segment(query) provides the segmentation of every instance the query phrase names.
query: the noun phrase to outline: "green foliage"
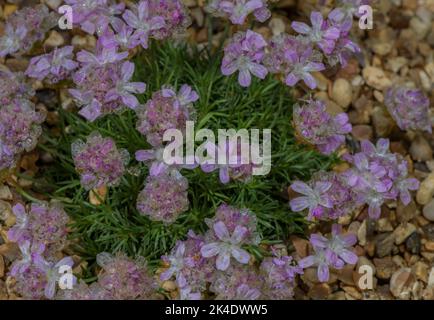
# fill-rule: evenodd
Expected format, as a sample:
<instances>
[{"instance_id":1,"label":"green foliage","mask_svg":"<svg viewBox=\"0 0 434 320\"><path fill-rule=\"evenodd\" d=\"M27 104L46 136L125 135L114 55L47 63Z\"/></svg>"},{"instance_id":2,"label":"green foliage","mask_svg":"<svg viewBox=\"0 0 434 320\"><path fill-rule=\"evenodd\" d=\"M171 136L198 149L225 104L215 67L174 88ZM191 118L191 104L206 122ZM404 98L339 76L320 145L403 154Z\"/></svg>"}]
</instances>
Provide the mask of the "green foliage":
<instances>
[{"instance_id":1,"label":"green foliage","mask_svg":"<svg viewBox=\"0 0 434 320\"><path fill-rule=\"evenodd\" d=\"M207 128L214 130L235 128L260 129L272 129L272 168L269 176L255 176L249 183L233 182L225 186L219 182L218 173L206 174L199 169L182 171L190 183L189 191L190 209L171 225L166 226L140 215L135 208L137 195L143 187L148 172L146 167L133 160L119 187L109 189L105 204L95 207L88 202L88 193L81 187L72 162L70 146L74 140L85 137L96 129L104 136L111 136L120 148L127 148L132 157L137 150L150 148L143 136L135 129L136 117L133 111L127 110L119 114L107 116L90 124L73 112L59 111L61 135L55 136L46 130L41 148L53 155L55 162L43 170L36 184L42 192L63 202L72 219L72 238L76 240L79 251L85 258L92 259L101 251L113 252L121 250L132 256L142 255L154 262L163 254L169 251L176 241L184 238L190 228L201 233L207 229L203 219L213 216L217 206L224 202L235 206L250 208L258 217L260 232L265 243L285 241L291 233L302 233L305 225L304 216L290 212L286 195L287 186L296 178L308 178L310 174L321 169L327 169L336 159L322 156L312 150L296 144L291 126L292 102L290 90L271 76L262 81L254 80L250 88L246 89L239 86L236 76L224 77L220 71L221 55L208 56L204 53L189 48L162 45L154 46L136 58L136 79L147 83L149 89L138 98L143 103L165 84L173 85L177 88L186 83L192 86L201 97L195 104L197 112L196 129Z\"/></svg>"}]
</instances>

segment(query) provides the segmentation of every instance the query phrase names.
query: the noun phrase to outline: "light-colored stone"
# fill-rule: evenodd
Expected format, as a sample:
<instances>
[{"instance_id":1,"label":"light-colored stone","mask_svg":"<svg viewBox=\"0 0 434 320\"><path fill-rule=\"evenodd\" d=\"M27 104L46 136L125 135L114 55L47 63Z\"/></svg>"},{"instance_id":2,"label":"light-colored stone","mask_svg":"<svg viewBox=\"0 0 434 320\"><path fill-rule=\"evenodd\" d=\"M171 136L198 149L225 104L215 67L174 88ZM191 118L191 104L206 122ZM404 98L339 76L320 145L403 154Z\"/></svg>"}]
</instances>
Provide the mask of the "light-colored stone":
<instances>
[{"instance_id":1,"label":"light-colored stone","mask_svg":"<svg viewBox=\"0 0 434 320\"><path fill-rule=\"evenodd\" d=\"M396 210L396 217L399 223L407 222L411 220L420 214L420 211L417 206L413 199L408 205L404 205L401 201L398 202Z\"/></svg>"},{"instance_id":2,"label":"light-colored stone","mask_svg":"<svg viewBox=\"0 0 434 320\"><path fill-rule=\"evenodd\" d=\"M386 65L387 69L395 73L399 72L399 70L403 67L408 64L408 60L404 57L398 56L400 57L396 57L388 59L387 60Z\"/></svg>"},{"instance_id":3,"label":"light-colored stone","mask_svg":"<svg viewBox=\"0 0 434 320\"><path fill-rule=\"evenodd\" d=\"M429 267L426 263L419 261L418 261L411 268L413 273L417 279L422 281L426 283L428 283L428 273Z\"/></svg>"},{"instance_id":4,"label":"light-colored stone","mask_svg":"<svg viewBox=\"0 0 434 320\"><path fill-rule=\"evenodd\" d=\"M432 221L434 222L434 199L431 199L423 208L423 215L427 220Z\"/></svg>"},{"instance_id":5,"label":"light-colored stone","mask_svg":"<svg viewBox=\"0 0 434 320\"><path fill-rule=\"evenodd\" d=\"M428 279L428 285L434 285L434 267L432 267L429 274Z\"/></svg>"},{"instance_id":6,"label":"light-colored stone","mask_svg":"<svg viewBox=\"0 0 434 320\"><path fill-rule=\"evenodd\" d=\"M281 33L285 32L286 28L285 22L284 22L282 18L278 17L274 17L270 20L269 25L270 29L271 28L273 35L274 36L281 34Z\"/></svg>"},{"instance_id":7,"label":"light-colored stone","mask_svg":"<svg viewBox=\"0 0 434 320\"><path fill-rule=\"evenodd\" d=\"M419 161L428 161L433 159L433 151L428 141L421 135L417 135L413 141L411 145L409 150L411 155L414 160Z\"/></svg>"},{"instance_id":8,"label":"light-colored stone","mask_svg":"<svg viewBox=\"0 0 434 320\"><path fill-rule=\"evenodd\" d=\"M377 219L376 230L379 232L388 232L393 231L393 227L389 219L387 218L382 218L378 220Z\"/></svg>"},{"instance_id":9,"label":"light-colored stone","mask_svg":"<svg viewBox=\"0 0 434 320\"><path fill-rule=\"evenodd\" d=\"M415 282L415 278L409 268L401 268L392 275L390 282L390 290L394 297L401 299L409 299L411 296L413 286Z\"/></svg>"},{"instance_id":10,"label":"light-colored stone","mask_svg":"<svg viewBox=\"0 0 434 320\"><path fill-rule=\"evenodd\" d=\"M6 20L11 14L18 10L18 6L15 4L6 4L3 9L3 15Z\"/></svg>"},{"instance_id":11,"label":"light-colored stone","mask_svg":"<svg viewBox=\"0 0 434 320\"><path fill-rule=\"evenodd\" d=\"M62 35L58 32L54 30L52 31L51 31L47 39L45 40L44 45L50 47L59 47L64 45L65 41L65 40Z\"/></svg>"},{"instance_id":12,"label":"light-colored stone","mask_svg":"<svg viewBox=\"0 0 434 320\"><path fill-rule=\"evenodd\" d=\"M368 66L363 69L363 77L369 86L379 90L383 90L391 86L392 84L391 80L387 77L383 70L379 68L370 66Z\"/></svg>"},{"instance_id":13,"label":"light-colored stone","mask_svg":"<svg viewBox=\"0 0 434 320\"><path fill-rule=\"evenodd\" d=\"M6 185L0 185L0 199L3 200L11 201L13 198L13 196L11 192L9 187Z\"/></svg>"},{"instance_id":14,"label":"light-colored stone","mask_svg":"<svg viewBox=\"0 0 434 320\"><path fill-rule=\"evenodd\" d=\"M357 232L357 236L359 244L362 246L366 245L366 238L367 230L366 219L365 219L360 226Z\"/></svg>"},{"instance_id":15,"label":"light-colored stone","mask_svg":"<svg viewBox=\"0 0 434 320\"><path fill-rule=\"evenodd\" d=\"M352 101L352 87L348 80L342 78L338 78L333 84L332 91L332 99L342 107L342 108L347 109L350 105Z\"/></svg>"},{"instance_id":16,"label":"light-colored stone","mask_svg":"<svg viewBox=\"0 0 434 320\"><path fill-rule=\"evenodd\" d=\"M410 21L410 27L414 32L416 36L417 39L420 40L424 39L430 30L430 23L421 19L420 18L415 16Z\"/></svg>"},{"instance_id":17,"label":"light-colored stone","mask_svg":"<svg viewBox=\"0 0 434 320\"><path fill-rule=\"evenodd\" d=\"M419 204L425 205L426 204L433 198L434 194L434 172L430 174L429 174L421 184L419 190L417 191L416 200Z\"/></svg>"},{"instance_id":18,"label":"light-colored stone","mask_svg":"<svg viewBox=\"0 0 434 320\"><path fill-rule=\"evenodd\" d=\"M398 245L402 244L412 233L416 231L416 226L410 223L402 223L396 228L394 232L395 240L395 244Z\"/></svg>"},{"instance_id":19,"label":"light-colored stone","mask_svg":"<svg viewBox=\"0 0 434 320\"><path fill-rule=\"evenodd\" d=\"M176 290L177 287L175 282L173 281L167 281L163 282L163 283L161 287L165 290L170 292Z\"/></svg>"},{"instance_id":20,"label":"light-colored stone","mask_svg":"<svg viewBox=\"0 0 434 320\"><path fill-rule=\"evenodd\" d=\"M357 300L361 300L362 299L362 295L355 287L351 286L344 286L341 288L353 298Z\"/></svg>"},{"instance_id":21,"label":"light-colored stone","mask_svg":"<svg viewBox=\"0 0 434 320\"><path fill-rule=\"evenodd\" d=\"M434 252L434 241L427 241L424 245L425 249L431 252Z\"/></svg>"},{"instance_id":22,"label":"light-colored stone","mask_svg":"<svg viewBox=\"0 0 434 320\"><path fill-rule=\"evenodd\" d=\"M57 8L61 5L63 1L61 0L45 0L43 1L50 9L58 11L57 10Z\"/></svg>"}]
</instances>

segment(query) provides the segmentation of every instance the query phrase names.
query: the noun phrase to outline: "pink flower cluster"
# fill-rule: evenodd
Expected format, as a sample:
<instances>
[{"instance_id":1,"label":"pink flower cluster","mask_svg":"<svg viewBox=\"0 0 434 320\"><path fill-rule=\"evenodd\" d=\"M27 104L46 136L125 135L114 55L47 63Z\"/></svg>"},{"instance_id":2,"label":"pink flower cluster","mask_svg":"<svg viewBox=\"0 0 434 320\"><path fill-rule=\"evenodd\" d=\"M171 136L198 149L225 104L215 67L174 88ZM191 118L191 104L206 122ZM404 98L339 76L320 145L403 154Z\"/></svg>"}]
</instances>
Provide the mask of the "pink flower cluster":
<instances>
[{"instance_id":1,"label":"pink flower cluster","mask_svg":"<svg viewBox=\"0 0 434 320\"><path fill-rule=\"evenodd\" d=\"M293 121L295 129L301 139L317 147L320 152L328 155L332 153L345 143L345 135L351 132L352 128L346 113L341 113L333 117L326 110L325 102L318 100L309 100L304 105L295 105L293 112Z\"/></svg>"},{"instance_id":2,"label":"pink flower cluster","mask_svg":"<svg viewBox=\"0 0 434 320\"><path fill-rule=\"evenodd\" d=\"M404 87L392 87L386 92L385 101L385 105L400 129L405 130L410 130L408 129L426 131L430 133L432 132L432 128L429 113L430 102L427 96L419 89L412 89Z\"/></svg>"},{"instance_id":3,"label":"pink flower cluster","mask_svg":"<svg viewBox=\"0 0 434 320\"><path fill-rule=\"evenodd\" d=\"M86 142L78 140L72 144L72 154L76 170L81 176L81 183L84 188L88 190L105 186L115 186L119 183L122 176L129 161L129 155L128 151L124 149L118 150L114 141L110 138L103 138L99 133L95 132L88 136Z\"/></svg>"},{"instance_id":4,"label":"pink flower cluster","mask_svg":"<svg viewBox=\"0 0 434 320\"><path fill-rule=\"evenodd\" d=\"M249 15L253 14L256 20L260 22L264 22L271 17L271 13L267 6L267 0L212 0L206 5L206 10L214 16L228 18L234 24L241 25L245 23Z\"/></svg>"},{"instance_id":5,"label":"pink flower cluster","mask_svg":"<svg viewBox=\"0 0 434 320\"><path fill-rule=\"evenodd\" d=\"M137 200L137 210L143 215L147 216L152 220L157 221L161 221L167 224L173 223L178 218L180 214L188 210L189 206L188 193L188 180L180 175L175 175L168 173L163 173L156 176L149 175L144 188L139 194Z\"/></svg>"},{"instance_id":6,"label":"pink flower cluster","mask_svg":"<svg viewBox=\"0 0 434 320\"><path fill-rule=\"evenodd\" d=\"M57 14L49 11L45 5L41 4L34 7L26 7L13 13L8 19L5 28L5 33L0 39L0 57L4 57L9 54L13 55L23 53L31 49L36 42L43 40L44 37L47 31L54 27L58 22Z\"/></svg>"},{"instance_id":7,"label":"pink flower cluster","mask_svg":"<svg viewBox=\"0 0 434 320\"><path fill-rule=\"evenodd\" d=\"M70 268L75 264L69 256L59 260L57 257L66 244L68 217L60 203L53 202L51 203L32 203L28 211L23 205L18 204L13 207L13 212L16 218L16 224L9 230L7 235L9 240L18 244L21 254L21 258L13 262L9 272L10 276L14 277L16 282L15 289L19 294L28 299L36 299L53 298L56 292L56 288L62 274L58 269L67 267Z\"/></svg>"},{"instance_id":8,"label":"pink flower cluster","mask_svg":"<svg viewBox=\"0 0 434 320\"><path fill-rule=\"evenodd\" d=\"M67 4L71 5L74 15L74 23L79 25L81 29L90 34L96 34L104 39L103 43L109 47L113 45L120 45L126 48L131 49L139 45L146 49L148 45L149 38L154 38L160 40L176 36L185 32L186 28L190 25L191 21L187 11L181 0L142 0L135 4L131 4L130 9L126 9L125 3L117 3L112 0L98 0L94 1L82 0L66 0Z\"/></svg>"},{"instance_id":9,"label":"pink flower cluster","mask_svg":"<svg viewBox=\"0 0 434 320\"><path fill-rule=\"evenodd\" d=\"M410 190L417 190L419 186L418 180L414 178L408 178L408 163L401 155L390 153L389 148L389 141L381 138L375 146L367 140L362 141L361 145L362 151L353 155L346 154L344 158L354 166L340 174L318 174L307 184L297 180L291 185L292 189L303 196L292 199L290 203L291 209L296 212L308 209L309 213L309 219L335 219L349 213L357 206L368 205L370 218L376 219L380 218L382 204L389 200L400 199L405 206L411 201Z\"/></svg>"},{"instance_id":10,"label":"pink flower cluster","mask_svg":"<svg viewBox=\"0 0 434 320\"><path fill-rule=\"evenodd\" d=\"M196 92L191 89L188 85L183 85L178 94L170 87L164 87L159 91L153 93L152 98L143 106L137 110L138 119L137 126L137 130L144 135L152 146L157 147L163 145L163 136L167 129L178 129L184 132L186 125L186 121L192 120L194 111L193 106L193 102L197 101L199 97Z\"/></svg>"},{"instance_id":11,"label":"pink flower cluster","mask_svg":"<svg viewBox=\"0 0 434 320\"><path fill-rule=\"evenodd\" d=\"M11 168L15 166L20 155L26 151L28 152L33 150L36 146L42 131L41 125L45 119L45 114L36 111L33 103L26 99L20 98L16 98L6 105L5 105L0 108L0 170Z\"/></svg>"}]
</instances>

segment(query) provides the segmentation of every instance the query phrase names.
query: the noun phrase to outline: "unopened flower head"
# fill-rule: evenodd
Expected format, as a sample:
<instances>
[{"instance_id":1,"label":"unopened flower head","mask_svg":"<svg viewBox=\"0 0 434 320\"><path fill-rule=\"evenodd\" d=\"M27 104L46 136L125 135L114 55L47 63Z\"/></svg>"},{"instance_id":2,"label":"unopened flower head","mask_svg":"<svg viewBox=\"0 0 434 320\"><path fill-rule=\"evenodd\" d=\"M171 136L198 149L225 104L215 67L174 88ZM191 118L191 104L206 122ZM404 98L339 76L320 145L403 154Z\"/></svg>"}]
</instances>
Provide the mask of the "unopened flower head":
<instances>
[{"instance_id":1,"label":"unopened flower head","mask_svg":"<svg viewBox=\"0 0 434 320\"><path fill-rule=\"evenodd\" d=\"M109 49L103 48L99 43L96 55L83 50L77 54L77 59L81 64L81 68L72 77L77 88L68 90L82 110L78 113L90 121L94 121L98 118L104 115L123 111L126 107L132 109L138 107L139 103L135 95L145 92L146 87L145 83L139 82L131 82L135 67L130 61L121 62L129 54L126 52L117 52L116 48Z\"/></svg>"},{"instance_id":2,"label":"unopened flower head","mask_svg":"<svg viewBox=\"0 0 434 320\"><path fill-rule=\"evenodd\" d=\"M237 264L232 266L224 272L219 271L215 273L215 278L210 287L210 291L214 292L217 295L216 300L259 300L262 294L263 278L254 266Z\"/></svg>"},{"instance_id":3,"label":"unopened flower head","mask_svg":"<svg viewBox=\"0 0 434 320\"><path fill-rule=\"evenodd\" d=\"M189 206L188 193L188 180L181 176L168 173L164 173L157 176L149 176L146 181L145 187L138 196L137 203L137 208L139 212L154 221L161 221L167 224L173 223L178 217L182 213L188 210Z\"/></svg>"},{"instance_id":4,"label":"unopened flower head","mask_svg":"<svg viewBox=\"0 0 434 320\"><path fill-rule=\"evenodd\" d=\"M432 129L429 114L429 110L430 102L427 96L419 89L412 89L404 87L392 87L387 92L385 98L385 104L389 112L401 130L410 130L408 129L426 131L431 133Z\"/></svg>"},{"instance_id":5,"label":"unopened flower head","mask_svg":"<svg viewBox=\"0 0 434 320\"><path fill-rule=\"evenodd\" d=\"M24 74L21 72L13 72L9 70L6 66L0 65L0 102L2 106L10 104L17 99L29 99L35 93L31 86L27 83Z\"/></svg>"},{"instance_id":6,"label":"unopened flower head","mask_svg":"<svg viewBox=\"0 0 434 320\"><path fill-rule=\"evenodd\" d=\"M62 274L59 269L65 266L71 268L74 263L71 257L66 257L58 261L46 260L40 255L34 255L30 264L20 272L14 275L16 281L15 288L16 292L26 299L51 299L55 296L58 283ZM75 278L71 273L72 283L75 283Z\"/></svg>"},{"instance_id":7,"label":"unopened flower head","mask_svg":"<svg viewBox=\"0 0 434 320\"><path fill-rule=\"evenodd\" d=\"M34 7L26 7L13 13L7 20L5 28L5 34L0 39L0 57L4 57L9 54L14 54L28 51L37 41L42 41L46 33L46 32L57 24L56 13L49 11L47 6L41 4Z\"/></svg>"},{"instance_id":8,"label":"unopened flower head","mask_svg":"<svg viewBox=\"0 0 434 320\"><path fill-rule=\"evenodd\" d=\"M291 299L293 295L293 289L295 285L295 279L298 274L303 274L303 269L297 265L297 264L291 256L277 254L274 251L272 257L266 257L262 262L260 268L261 273L264 278L265 282L264 294L266 295L268 299Z\"/></svg>"},{"instance_id":9,"label":"unopened flower head","mask_svg":"<svg viewBox=\"0 0 434 320\"><path fill-rule=\"evenodd\" d=\"M105 291L105 299L121 300L124 299L149 299L152 295L155 285L154 281L150 275L145 260L142 258L138 258L134 260L121 253L114 255L112 255L106 252L104 252L97 255L97 263L103 270L98 277L98 283Z\"/></svg>"},{"instance_id":10,"label":"unopened flower head","mask_svg":"<svg viewBox=\"0 0 434 320\"><path fill-rule=\"evenodd\" d=\"M44 245L46 252L50 253L54 253L62 249L66 242L68 217L61 204L56 202L44 203L41 204L33 203L27 211L23 205L18 204L13 207L13 212L16 218L16 224L8 230L8 240L22 244L27 241L34 245Z\"/></svg>"},{"instance_id":11,"label":"unopened flower head","mask_svg":"<svg viewBox=\"0 0 434 320\"><path fill-rule=\"evenodd\" d=\"M10 168L15 166L17 160L21 153L25 151L32 151L36 146L38 139L42 132L41 124L45 119L45 114L36 111L33 105L29 100L23 99L14 99L11 103L0 108L0 170Z\"/></svg>"},{"instance_id":12,"label":"unopened flower head","mask_svg":"<svg viewBox=\"0 0 434 320\"><path fill-rule=\"evenodd\" d=\"M86 142L78 140L73 143L71 147L75 166L77 171L81 177L81 184L88 190L105 186L115 186L119 183L122 176L129 161L129 155L127 150L124 149L118 150L115 143L111 138L104 138L98 132L94 132L88 136Z\"/></svg>"},{"instance_id":13,"label":"unopened flower head","mask_svg":"<svg viewBox=\"0 0 434 320\"><path fill-rule=\"evenodd\" d=\"M149 101L142 107L137 110L138 117L137 128L140 133L147 137L147 140L152 146L157 147L163 145L163 141L164 133L169 129L178 129L184 132L185 130L186 122L192 118L194 109L192 103L198 99L198 95L188 86L183 86L178 94L175 94L175 90L170 87L163 87L163 89L154 93Z\"/></svg>"},{"instance_id":14,"label":"unopened flower head","mask_svg":"<svg viewBox=\"0 0 434 320\"><path fill-rule=\"evenodd\" d=\"M148 48L150 38L154 38L160 40L176 36L185 32L186 28L190 25L191 21L184 5L181 0L142 0L130 10L128 8L123 15L123 18L128 25L135 30L132 36L134 45L141 45L144 49Z\"/></svg>"},{"instance_id":15,"label":"unopened flower head","mask_svg":"<svg viewBox=\"0 0 434 320\"><path fill-rule=\"evenodd\" d=\"M345 141L345 134L351 132L352 128L346 113L341 113L335 116L330 115L326 110L325 102L318 100L311 100L302 105L297 105L294 107L293 116L294 126L300 138L305 141L316 146L323 153L328 155L337 150Z\"/></svg>"},{"instance_id":16,"label":"unopened flower head","mask_svg":"<svg viewBox=\"0 0 434 320\"><path fill-rule=\"evenodd\" d=\"M189 231L187 240L183 241L178 241L170 254L162 257L163 262L164 262L170 266L160 275L160 279L164 281L174 277L178 286L180 289L188 287L191 292L200 292L206 290L206 283L210 280L215 269L210 260L203 257L200 252L201 247L204 245L204 236L196 235L193 231Z\"/></svg>"}]
</instances>

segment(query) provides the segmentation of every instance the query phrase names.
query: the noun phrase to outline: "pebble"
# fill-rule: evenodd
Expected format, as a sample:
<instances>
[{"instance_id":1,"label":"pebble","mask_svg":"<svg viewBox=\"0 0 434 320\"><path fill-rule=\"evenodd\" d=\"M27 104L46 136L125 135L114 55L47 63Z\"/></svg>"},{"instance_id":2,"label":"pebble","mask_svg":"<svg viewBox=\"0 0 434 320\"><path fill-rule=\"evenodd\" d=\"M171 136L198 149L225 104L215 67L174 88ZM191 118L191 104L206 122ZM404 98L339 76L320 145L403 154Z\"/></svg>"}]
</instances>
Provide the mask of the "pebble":
<instances>
[{"instance_id":1,"label":"pebble","mask_svg":"<svg viewBox=\"0 0 434 320\"><path fill-rule=\"evenodd\" d=\"M341 269L336 271L338 280L339 280L345 284L352 286L354 285L353 275L354 265L346 265Z\"/></svg>"},{"instance_id":2,"label":"pebble","mask_svg":"<svg viewBox=\"0 0 434 320\"><path fill-rule=\"evenodd\" d=\"M376 242L375 240L376 246L376 252L377 256L381 258L387 256L391 254L393 249L395 240L395 236L394 233L390 232L391 233L387 233L379 234L376 238Z\"/></svg>"},{"instance_id":3,"label":"pebble","mask_svg":"<svg viewBox=\"0 0 434 320\"><path fill-rule=\"evenodd\" d=\"M396 270L397 268L396 264L395 264L390 256L382 258L374 258L373 261L375 265L376 269L376 274L377 278L385 280L389 279Z\"/></svg>"},{"instance_id":4,"label":"pebble","mask_svg":"<svg viewBox=\"0 0 434 320\"><path fill-rule=\"evenodd\" d=\"M52 31L51 31L47 39L45 40L44 45L45 46L54 48L55 47L59 47L64 45L65 41L65 40L62 35L58 32L54 30Z\"/></svg>"},{"instance_id":5,"label":"pebble","mask_svg":"<svg viewBox=\"0 0 434 320\"><path fill-rule=\"evenodd\" d=\"M434 262L434 253L428 252L421 252L421 255L431 263Z\"/></svg>"},{"instance_id":6,"label":"pebble","mask_svg":"<svg viewBox=\"0 0 434 320\"><path fill-rule=\"evenodd\" d=\"M12 194L8 186L4 185L1 185L0 188L0 199L3 200L11 201L13 198Z\"/></svg>"},{"instance_id":7,"label":"pebble","mask_svg":"<svg viewBox=\"0 0 434 320\"><path fill-rule=\"evenodd\" d=\"M342 78L338 78L333 84L332 90L332 94L331 96L334 101L339 104L342 108L347 109L350 105L352 101L352 87L348 80Z\"/></svg>"},{"instance_id":8,"label":"pebble","mask_svg":"<svg viewBox=\"0 0 434 320\"><path fill-rule=\"evenodd\" d=\"M8 242L10 243L7 243L0 245L0 255L1 255L9 262L11 262L18 258L20 256L20 252L19 248L17 244L12 242Z\"/></svg>"},{"instance_id":9,"label":"pebble","mask_svg":"<svg viewBox=\"0 0 434 320\"><path fill-rule=\"evenodd\" d=\"M418 232L413 232L407 239L405 243L406 245L406 249L413 254L419 254L421 249L421 238Z\"/></svg>"},{"instance_id":10,"label":"pebble","mask_svg":"<svg viewBox=\"0 0 434 320\"><path fill-rule=\"evenodd\" d=\"M391 86L392 84L391 80L387 77L383 70L379 68L370 66L368 66L364 68L362 73L365 80L368 85L378 90L383 90Z\"/></svg>"},{"instance_id":11,"label":"pebble","mask_svg":"<svg viewBox=\"0 0 434 320\"><path fill-rule=\"evenodd\" d=\"M418 17L413 17L410 21L410 27L414 32L418 40L423 40L427 35L430 30L430 23L427 23L427 21L424 21Z\"/></svg>"},{"instance_id":12,"label":"pebble","mask_svg":"<svg viewBox=\"0 0 434 320\"><path fill-rule=\"evenodd\" d=\"M395 125L392 119L388 114L387 110L383 107L375 107L372 113L372 123L375 130L376 135L379 137L385 137L389 136L393 129Z\"/></svg>"},{"instance_id":13,"label":"pebble","mask_svg":"<svg viewBox=\"0 0 434 320\"><path fill-rule=\"evenodd\" d=\"M434 241L427 241L424 245L425 249L432 252L433 250L434 252Z\"/></svg>"},{"instance_id":14,"label":"pebble","mask_svg":"<svg viewBox=\"0 0 434 320\"><path fill-rule=\"evenodd\" d=\"M367 233L366 224L366 220L364 220L360 226L357 232L358 241L361 246L364 246L366 243L366 231Z\"/></svg>"},{"instance_id":15,"label":"pebble","mask_svg":"<svg viewBox=\"0 0 434 320\"><path fill-rule=\"evenodd\" d=\"M415 282L415 278L411 271L411 269L407 268L401 268L393 274L390 280L390 291L394 297L402 299L409 299L411 296L412 288Z\"/></svg>"},{"instance_id":16,"label":"pebble","mask_svg":"<svg viewBox=\"0 0 434 320\"><path fill-rule=\"evenodd\" d=\"M433 241L434 239L434 224L428 224L424 226L423 225L422 229L424 236L429 240Z\"/></svg>"},{"instance_id":17,"label":"pebble","mask_svg":"<svg viewBox=\"0 0 434 320\"><path fill-rule=\"evenodd\" d=\"M354 125L352 129L352 134L355 139L359 141L366 140L371 140L373 137L373 130L371 126L367 125Z\"/></svg>"},{"instance_id":18,"label":"pebble","mask_svg":"<svg viewBox=\"0 0 434 320\"><path fill-rule=\"evenodd\" d=\"M417 191L416 200L419 204L424 205L428 204L432 199L434 195L434 172L430 174L429 174L421 184L419 190Z\"/></svg>"},{"instance_id":19,"label":"pebble","mask_svg":"<svg viewBox=\"0 0 434 320\"><path fill-rule=\"evenodd\" d=\"M0 255L0 278L3 278L5 273L5 263L4 259L2 255Z\"/></svg>"},{"instance_id":20,"label":"pebble","mask_svg":"<svg viewBox=\"0 0 434 320\"><path fill-rule=\"evenodd\" d=\"M306 240L295 236L291 238L292 243L299 257L302 258L306 257L308 255L309 241Z\"/></svg>"},{"instance_id":21,"label":"pebble","mask_svg":"<svg viewBox=\"0 0 434 320\"><path fill-rule=\"evenodd\" d=\"M50 9L58 11L57 10L57 8L61 5L63 1L61 0L45 0L43 1Z\"/></svg>"},{"instance_id":22,"label":"pebble","mask_svg":"<svg viewBox=\"0 0 434 320\"><path fill-rule=\"evenodd\" d=\"M430 78L424 71L420 70L419 72L419 76L422 86L422 88L426 91L431 91L431 80Z\"/></svg>"},{"instance_id":23,"label":"pebble","mask_svg":"<svg viewBox=\"0 0 434 320\"><path fill-rule=\"evenodd\" d=\"M18 6L14 4L6 4L3 9L3 15L5 19L6 19L17 10L18 10Z\"/></svg>"},{"instance_id":24,"label":"pebble","mask_svg":"<svg viewBox=\"0 0 434 320\"><path fill-rule=\"evenodd\" d=\"M381 219L377 220L376 227L376 231L381 232L390 232L394 230L392 225L389 219L387 218L379 218Z\"/></svg>"},{"instance_id":25,"label":"pebble","mask_svg":"<svg viewBox=\"0 0 434 320\"><path fill-rule=\"evenodd\" d=\"M324 284L317 284L315 285L309 290L308 295L311 298L315 300L323 300L328 298L328 297L331 293L332 292L330 287L328 284L322 283Z\"/></svg>"},{"instance_id":26,"label":"pebble","mask_svg":"<svg viewBox=\"0 0 434 320\"><path fill-rule=\"evenodd\" d=\"M398 202L396 211L396 215L398 222L403 223L403 222L407 222L413 219L420 214L420 212L415 202L413 200L406 206L400 201Z\"/></svg>"},{"instance_id":27,"label":"pebble","mask_svg":"<svg viewBox=\"0 0 434 320\"><path fill-rule=\"evenodd\" d=\"M393 233L395 237L395 244L398 245L402 244L412 233L416 231L416 226L410 223L402 223L397 227Z\"/></svg>"},{"instance_id":28,"label":"pebble","mask_svg":"<svg viewBox=\"0 0 434 320\"><path fill-rule=\"evenodd\" d=\"M419 261L418 261L411 268L413 273L417 279L423 281L423 282L428 283L428 271L429 267L426 263Z\"/></svg>"},{"instance_id":29,"label":"pebble","mask_svg":"<svg viewBox=\"0 0 434 320\"><path fill-rule=\"evenodd\" d=\"M363 299L362 298L362 295L355 287L351 286L344 286L341 288L353 298L359 300Z\"/></svg>"},{"instance_id":30,"label":"pebble","mask_svg":"<svg viewBox=\"0 0 434 320\"><path fill-rule=\"evenodd\" d=\"M429 203L426 204L423 208L423 215L426 219L430 221L434 221L434 198L432 199L431 199Z\"/></svg>"},{"instance_id":31,"label":"pebble","mask_svg":"<svg viewBox=\"0 0 434 320\"><path fill-rule=\"evenodd\" d=\"M409 151L413 159L417 161L428 161L433 159L433 151L430 145L426 139L421 135L418 135L413 141L410 147Z\"/></svg>"},{"instance_id":32,"label":"pebble","mask_svg":"<svg viewBox=\"0 0 434 320\"><path fill-rule=\"evenodd\" d=\"M400 57L396 57L388 59L386 63L386 68L391 71L395 73L399 72L399 70L403 67L408 64L408 60L404 57L398 56Z\"/></svg>"},{"instance_id":33,"label":"pebble","mask_svg":"<svg viewBox=\"0 0 434 320\"><path fill-rule=\"evenodd\" d=\"M428 285L430 285L430 286L434 285L434 267L432 267L428 277Z\"/></svg>"},{"instance_id":34,"label":"pebble","mask_svg":"<svg viewBox=\"0 0 434 320\"><path fill-rule=\"evenodd\" d=\"M425 67L425 70L427 74L428 74L431 79L431 82L434 83L434 62L432 62L428 63Z\"/></svg>"},{"instance_id":35,"label":"pebble","mask_svg":"<svg viewBox=\"0 0 434 320\"><path fill-rule=\"evenodd\" d=\"M286 27L285 23L283 19L279 17L274 17L270 20L269 25L270 29L272 30L273 36L275 36L285 32L286 28Z\"/></svg>"},{"instance_id":36,"label":"pebble","mask_svg":"<svg viewBox=\"0 0 434 320\"><path fill-rule=\"evenodd\" d=\"M171 291L175 291L177 287L174 281L165 281L164 283L163 281L162 288L165 290L171 292Z\"/></svg>"}]
</instances>

